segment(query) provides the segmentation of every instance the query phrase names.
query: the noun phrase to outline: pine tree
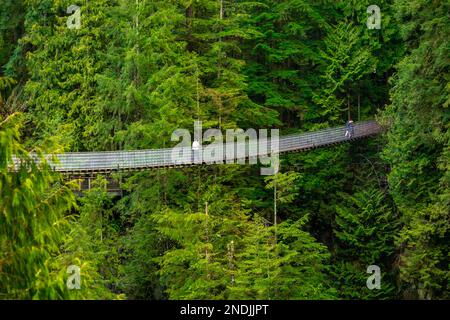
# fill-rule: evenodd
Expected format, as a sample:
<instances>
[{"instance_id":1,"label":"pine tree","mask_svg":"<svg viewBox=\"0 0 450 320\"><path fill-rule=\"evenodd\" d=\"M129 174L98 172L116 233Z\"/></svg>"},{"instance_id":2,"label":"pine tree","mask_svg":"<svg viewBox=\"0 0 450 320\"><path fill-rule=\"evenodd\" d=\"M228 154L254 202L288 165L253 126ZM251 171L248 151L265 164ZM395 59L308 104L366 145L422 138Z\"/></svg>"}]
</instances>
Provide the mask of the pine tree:
<instances>
[{"instance_id":1,"label":"pine tree","mask_svg":"<svg viewBox=\"0 0 450 320\"><path fill-rule=\"evenodd\" d=\"M288 220L276 226L268 227L266 220L256 219L250 226L250 230L244 239L244 245L236 253L236 265L235 284L230 289L230 299L331 299L336 295L327 278L325 267L326 262L330 257L325 246L316 242L314 238L302 229L307 221L306 217L295 222Z\"/></svg>"},{"instance_id":2,"label":"pine tree","mask_svg":"<svg viewBox=\"0 0 450 320\"><path fill-rule=\"evenodd\" d=\"M75 261L70 259L61 249L68 241L66 236L71 230L67 213L75 207L75 197L71 189L73 185L64 183L60 176L54 173L48 164L43 154L51 150L44 148L35 148L33 156L29 154L19 142L21 126L21 120L19 115L15 114L0 123L0 257L0 297L7 299L57 299L110 297L104 287L93 288L88 285L91 279L96 277L95 270L83 269L83 276L81 280L81 290L70 291L66 285L67 277L66 271L68 266L77 262L82 268L90 262L82 259ZM15 172L12 160L13 154L20 161ZM37 158L41 160L39 164L33 161Z\"/></svg>"},{"instance_id":3,"label":"pine tree","mask_svg":"<svg viewBox=\"0 0 450 320\"><path fill-rule=\"evenodd\" d=\"M234 268L230 264L230 245L231 241L239 249L248 224L248 217L230 195L225 199L220 196L220 186L205 196L209 201L205 203L204 212L178 212L168 209L153 213L153 218L156 223L155 227L161 235L173 242L172 247L164 253L163 257L158 259L160 277L170 299L226 299L229 295L227 288L232 285Z\"/></svg>"},{"instance_id":4,"label":"pine tree","mask_svg":"<svg viewBox=\"0 0 450 320\"><path fill-rule=\"evenodd\" d=\"M329 33L324 40L325 49L320 51L320 53L326 66L323 77L323 87L314 98L315 102L320 106L320 110L316 116L334 123L343 118L342 114L345 109L350 108L349 104L349 95L353 95L354 88L352 88L358 81L368 73L372 73L376 66L375 61L370 50L366 47L361 47L359 41L361 35L359 29L347 22L341 22L335 27L330 29ZM350 109L347 114L350 116Z\"/></svg>"},{"instance_id":5,"label":"pine tree","mask_svg":"<svg viewBox=\"0 0 450 320\"><path fill-rule=\"evenodd\" d=\"M184 14L177 2L157 1L138 1L130 6L128 1L120 1L120 10L112 11L111 15L120 22L111 36L115 40L111 43L106 55L107 69L96 77L100 98L96 106L102 116L99 133L99 147L109 149L164 147L166 142L170 145L170 136L176 128L187 128L192 126L192 119L196 113L197 79L197 72L195 56L186 51L186 43L177 35L185 19Z\"/></svg>"},{"instance_id":6,"label":"pine tree","mask_svg":"<svg viewBox=\"0 0 450 320\"><path fill-rule=\"evenodd\" d=\"M84 280L84 286L99 292L97 298L123 299L123 295L113 295L110 291L119 293L118 284L120 260L119 252L122 247L119 240L117 223L114 218L112 210L112 196L107 193L107 180L100 176L91 182L91 189L87 191L83 191L83 197L79 198L78 214L70 222L70 231L66 242L63 247L64 255L62 258L66 261L83 261L80 266Z\"/></svg>"},{"instance_id":7,"label":"pine tree","mask_svg":"<svg viewBox=\"0 0 450 320\"><path fill-rule=\"evenodd\" d=\"M399 228L398 218L393 210L388 198L382 191L372 188L359 191L352 195L342 194L342 201L336 208L336 227L334 231L336 238L335 273L339 284L339 290L341 298L360 299L384 299L396 297L395 279L396 271L394 266L396 249L394 240ZM369 275L365 272L370 265L378 265L382 273L381 284L381 290L369 290L366 286L366 281Z\"/></svg>"},{"instance_id":8,"label":"pine tree","mask_svg":"<svg viewBox=\"0 0 450 320\"><path fill-rule=\"evenodd\" d=\"M117 3L105 0L85 1L81 6L81 29L69 29L67 23L69 16L66 12L69 5L69 1L32 0L27 2L25 8L26 14L25 23L25 36L21 39L17 54L13 56L9 64L12 73L16 69L14 66L25 64L28 74L24 88L24 95L23 99L26 105L26 111L33 114L30 127L27 132L27 136L34 141L40 141L49 137L59 135L65 138L66 147L74 151L93 149L97 144L91 138L97 136L98 126L100 115L95 108L96 96L96 76L105 66L102 53L106 51L110 39L107 30L111 30L114 23L108 16L109 9Z\"/></svg>"},{"instance_id":9,"label":"pine tree","mask_svg":"<svg viewBox=\"0 0 450 320\"><path fill-rule=\"evenodd\" d=\"M398 240L398 246L402 248L401 261L401 278L404 283L404 295L411 298L431 299L448 298L448 269L449 235L448 231L449 207L448 151L449 145L448 107L449 103L449 77L447 41L449 34L449 28L445 18L450 7L447 2L436 2L430 3L420 0L409 2L398 0L395 4L398 20L401 25L401 34L407 45L408 55L397 65L398 73L392 80L394 85L391 94L392 103L383 114L390 127L387 137L388 143L383 152L384 159L392 166L388 179L392 196L401 213L401 221L404 225Z\"/></svg>"}]
</instances>

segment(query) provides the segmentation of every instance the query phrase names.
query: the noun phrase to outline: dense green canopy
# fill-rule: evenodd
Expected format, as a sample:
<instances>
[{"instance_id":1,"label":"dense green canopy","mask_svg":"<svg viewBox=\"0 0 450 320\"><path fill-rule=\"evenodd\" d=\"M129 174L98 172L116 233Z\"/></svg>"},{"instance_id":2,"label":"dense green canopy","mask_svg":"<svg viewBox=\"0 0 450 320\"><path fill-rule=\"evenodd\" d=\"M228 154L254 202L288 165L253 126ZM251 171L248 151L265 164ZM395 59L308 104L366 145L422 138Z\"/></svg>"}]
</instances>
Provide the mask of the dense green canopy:
<instances>
[{"instance_id":1,"label":"dense green canopy","mask_svg":"<svg viewBox=\"0 0 450 320\"><path fill-rule=\"evenodd\" d=\"M2 0L0 16L0 299L399 299L404 298L449 299L450 147L448 1L402 0L355 1L317 0ZM98 176L91 189L81 194L76 191L78 183L53 173L44 160L37 166L29 155L70 151L95 151L173 147L171 136L175 129L186 128L192 132L194 120L201 120L205 129L278 128L283 135L344 124L350 117L354 120L378 119L387 129L383 136L299 154L281 156L281 171L274 176L262 177L258 167L233 164L114 174L122 190L120 196L105 192L106 177ZM381 267L381 289L370 290L366 285L368 265ZM381 11L381 29L368 29L367 6L377 4ZM73 264L81 268L81 290L69 290L67 268ZM67 8L74 4L80 7L80 28L69 28ZM18 171L7 170L15 153L23 161Z\"/></svg>"}]
</instances>

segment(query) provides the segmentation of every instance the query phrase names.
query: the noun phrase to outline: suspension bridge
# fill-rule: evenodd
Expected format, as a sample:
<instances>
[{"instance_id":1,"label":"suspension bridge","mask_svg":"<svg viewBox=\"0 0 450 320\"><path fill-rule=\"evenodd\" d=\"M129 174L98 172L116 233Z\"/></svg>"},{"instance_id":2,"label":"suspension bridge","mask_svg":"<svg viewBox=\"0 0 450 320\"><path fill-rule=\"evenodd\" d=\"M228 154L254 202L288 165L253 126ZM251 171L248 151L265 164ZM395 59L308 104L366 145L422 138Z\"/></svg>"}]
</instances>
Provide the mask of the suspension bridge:
<instances>
[{"instance_id":1,"label":"suspension bridge","mask_svg":"<svg viewBox=\"0 0 450 320\"><path fill-rule=\"evenodd\" d=\"M84 184L84 188L90 188L90 181L98 174L108 174L121 171L133 171L201 165L244 161L253 157L261 157L273 154L281 154L293 152L302 152L317 148L343 143L379 134L383 129L376 121L371 120L354 123L354 134L350 137L345 136L346 128L342 126L324 129L316 131L289 135L280 137L276 149L271 145L272 141L269 137L264 141L248 141L244 147L245 153L232 152L231 158L226 148L235 148L236 144L231 145L227 142L222 144L223 150L222 157L219 162L210 163L203 160L196 161L193 156L195 151L189 147L175 149L173 148L121 151L87 152L67 153L56 155L57 161L48 160L52 169L58 172L87 180ZM20 160L13 157L15 166L19 165Z\"/></svg>"}]
</instances>

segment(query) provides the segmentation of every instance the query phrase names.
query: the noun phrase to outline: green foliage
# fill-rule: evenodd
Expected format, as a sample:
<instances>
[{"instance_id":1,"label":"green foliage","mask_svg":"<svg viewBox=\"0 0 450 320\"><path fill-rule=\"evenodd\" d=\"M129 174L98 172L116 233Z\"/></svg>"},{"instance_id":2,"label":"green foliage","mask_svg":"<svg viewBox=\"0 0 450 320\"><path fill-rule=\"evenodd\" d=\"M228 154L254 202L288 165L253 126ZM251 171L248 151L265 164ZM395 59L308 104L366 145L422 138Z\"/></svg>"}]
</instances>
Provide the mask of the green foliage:
<instances>
[{"instance_id":1,"label":"green foliage","mask_svg":"<svg viewBox=\"0 0 450 320\"><path fill-rule=\"evenodd\" d=\"M395 84L392 90L392 103L382 115L390 125L390 129L387 135L388 143L383 152L383 156L392 168L388 178L392 196L402 215L401 220L404 226L399 236L398 242L403 249L401 255L401 278L404 282L404 296L418 298L448 298L449 269L448 264L449 240L449 175L448 171L449 127L449 82L448 45L449 27L445 16L449 9L448 2L434 2L430 4L424 1L405 2L400 0L395 2L398 21L402 24L401 33L408 45L407 49L410 54L402 59L398 66L398 73L392 80Z\"/></svg>"},{"instance_id":2,"label":"green foliage","mask_svg":"<svg viewBox=\"0 0 450 320\"><path fill-rule=\"evenodd\" d=\"M179 213L164 211L163 213L155 215L158 231L174 242L174 247L164 253L163 257L159 259L159 272L169 298L174 299L328 299L334 297L334 292L330 287L324 271L324 264L329 257L326 248L301 229L306 220L299 221L295 223L285 222L277 227L267 227L261 219L257 218L252 222L242 214L223 214L218 216L202 213ZM274 244L274 235L275 230L279 240Z\"/></svg>"},{"instance_id":3,"label":"green foliage","mask_svg":"<svg viewBox=\"0 0 450 320\"><path fill-rule=\"evenodd\" d=\"M224 0L93 0L76 2L81 8L81 29L67 29L69 0L4 0L0 9L0 117L23 110L27 126L21 126L17 115L0 124L0 298L26 298L234 299L337 299L448 298L449 145L448 4L442 1L378 0L382 15L381 30L369 30L366 25L369 1L279 0L240 1ZM281 156L281 171L273 177L260 177L258 166L222 165L114 174L122 190L120 198L106 193L106 180L100 176L77 200L69 189L76 183L66 183L45 164L35 165L26 149L41 160L44 152L166 148L173 146L171 135L176 128L192 128L193 120L202 120L204 128L280 128L283 135L341 125L350 117L357 119L373 118L378 111L389 130L384 137ZM378 264L382 271L382 289L370 291L366 287L367 265ZM67 265L82 266L82 290L66 290ZM13 154L23 161L18 171L7 170ZM19 133L23 133L25 148L19 141Z\"/></svg>"},{"instance_id":4,"label":"green foliage","mask_svg":"<svg viewBox=\"0 0 450 320\"><path fill-rule=\"evenodd\" d=\"M325 274L325 265L329 257L326 247L316 242L314 238L302 229L307 220L305 218L294 222L288 220L275 227L267 227L257 218L249 234L244 240L244 247L236 252L236 266L235 283L230 289L230 298L235 299L332 299L336 294Z\"/></svg>"},{"instance_id":5,"label":"green foliage","mask_svg":"<svg viewBox=\"0 0 450 320\"><path fill-rule=\"evenodd\" d=\"M94 108L101 113L101 120L97 123L98 129L97 149L108 149L163 147L165 141L170 141L171 134L176 128L192 126L191 118L197 113L195 109L197 92L197 67L195 55L186 51L186 43L178 38L177 30L183 27L184 18L180 11L180 5L165 1L138 1L136 5L129 5L128 1L120 1L120 7L111 10L111 16L121 22L108 32L113 40L105 56L107 65L104 71L96 76L99 100Z\"/></svg>"},{"instance_id":6,"label":"green foliage","mask_svg":"<svg viewBox=\"0 0 450 320\"><path fill-rule=\"evenodd\" d=\"M327 36L323 41L325 48L319 52L326 66L323 77L323 87L314 98L315 102L322 108L318 116L327 120L333 122L341 118L342 111L349 107L348 103L349 97L355 90L354 86L357 85L359 80L366 75L373 72L376 67L374 57L367 46L361 46L361 32L351 23L344 21L333 27Z\"/></svg>"},{"instance_id":7,"label":"green foliage","mask_svg":"<svg viewBox=\"0 0 450 320\"><path fill-rule=\"evenodd\" d=\"M99 177L92 182L92 189L84 193L83 197L79 199L79 216L70 221L70 231L68 234L68 238L63 248L65 254L63 258L66 262L73 261L83 261L80 266L84 282L84 286L89 288L92 293L91 299L123 299L124 295L114 295L112 292L118 293L119 256L118 252L121 248L118 241L118 229L114 222L112 214L112 201L111 197L106 190L106 179ZM76 295L77 300L84 297L81 295Z\"/></svg>"},{"instance_id":8,"label":"green foliage","mask_svg":"<svg viewBox=\"0 0 450 320\"><path fill-rule=\"evenodd\" d=\"M295 188L295 181L297 180L302 176L296 172L289 172L287 173L283 173L277 174L273 176L269 176L266 180L268 182L265 189L271 189L276 188L276 193L275 198L277 202L283 204L287 203L291 203L297 196Z\"/></svg>"},{"instance_id":9,"label":"green foliage","mask_svg":"<svg viewBox=\"0 0 450 320\"><path fill-rule=\"evenodd\" d=\"M2 298L17 299L51 299L67 297L68 293L65 288L64 269L57 262L56 258L59 252L59 246L64 240L64 229L67 222L62 213L71 209L75 203L74 197L66 186L60 185L57 177L51 174L49 169L45 162L38 166L33 163L32 159L19 143L19 136L20 124L18 115L14 115L0 123L0 191L1 195L0 208L0 243L1 247L0 266L0 291ZM15 172L9 170L13 164L11 158L14 153L21 162ZM42 149L37 151L42 160Z\"/></svg>"},{"instance_id":10,"label":"green foliage","mask_svg":"<svg viewBox=\"0 0 450 320\"><path fill-rule=\"evenodd\" d=\"M61 250L61 246L68 241L65 234L71 230L69 220L65 214L75 207L75 197L70 188L70 184L64 184L61 178L56 174L52 172L43 155L48 149L35 149L33 155L28 154L19 141L21 123L19 115L13 115L0 123L0 263L0 297L4 299L52 299L85 298L101 297L99 290L92 290L87 285L92 274L88 268L83 268L90 262L79 259L78 262L83 271L81 286L86 288L77 292L69 291L66 286L66 268L73 263ZM15 171L12 157L14 153L19 162ZM36 157L42 161L37 165L34 160Z\"/></svg>"},{"instance_id":11,"label":"green foliage","mask_svg":"<svg viewBox=\"0 0 450 320\"><path fill-rule=\"evenodd\" d=\"M138 220L131 231L124 239L124 247L125 253L123 257L125 261L120 276L121 290L126 293L127 297L131 299L162 299L167 297L163 290L158 273L158 262L154 259L161 256L167 249L171 247L172 242L159 234L155 228L155 223L151 214L147 214Z\"/></svg>"},{"instance_id":12,"label":"green foliage","mask_svg":"<svg viewBox=\"0 0 450 320\"><path fill-rule=\"evenodd\" d=\"M98 99L95 93L96 75L106 67L103 56L109 42L109 32L114 24L107 14L110 7L114 7L115 2L103 0L84 3L82 11L82 28L78 30L67 28L67 20L66 9L70 5L69 1L47 1L29 0L26 7L27 11L25 22L26 35L20 41L22 56L16 59L24 59L27 67L29 78L24 87L24 92L27 111L34 115L30 118L33 129L28 133L36 142L63 132L65 139L65 145L73 150L80 150L96 147L96 143L86 138L97 136L97 125L101 118L94 105Z\"/></svg>"},{"instance_id":13,"label":"green foliage","mask_svg":"<svg viewBox=\"0 0 450 320\"><path fill-rule=\"evenodd\" d=\"M22 34L22 27L24 16L24 12L23 1L11 0L4 0L0 9L0 68L4 66L8 61L12 54L19 39ZM3 74L3 70L0 70L0 75Z\"/></svg>"},{"instance_id":14,"label":"green foliage","mask_svg":"<svg viewBox=\"0 0 450 320\"><path fill-rule=\"evenodd\" d=\"M357 192L351 196L342 193L343 200L336 208L336 227L334 231L336 238L336 276L339 283L339 290L341 297L353 299L379 299L394 298L396 293L394 284L395 272L393 266L396 248L394 243L395 235L398 231L398 218L392 208L385 194L379 190L372 188ZM365 285L367 278L365 271L369 265L377 265L382 269L381 290L369 290Z\"/></svg>"}]
</instances>

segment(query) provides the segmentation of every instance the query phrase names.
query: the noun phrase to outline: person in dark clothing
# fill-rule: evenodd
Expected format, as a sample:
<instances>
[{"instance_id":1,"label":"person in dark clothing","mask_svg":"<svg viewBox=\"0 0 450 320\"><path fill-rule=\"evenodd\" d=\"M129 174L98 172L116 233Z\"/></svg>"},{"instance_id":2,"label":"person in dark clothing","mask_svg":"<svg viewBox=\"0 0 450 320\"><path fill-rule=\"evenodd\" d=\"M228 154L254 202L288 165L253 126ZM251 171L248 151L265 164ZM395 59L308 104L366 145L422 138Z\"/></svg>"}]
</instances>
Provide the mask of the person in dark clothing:
<instances>
[{"instance_id":1,"label":"person in dark clothing","mask_svg":"<svg viewBox=\"0 0 450 320\"><path fill-rule=\"evenodd\" d=\"M346 128L345 137L352 138L354 135L354 125L352 120L350 119L346 124Z\"/></svg>"}]
</instances>

